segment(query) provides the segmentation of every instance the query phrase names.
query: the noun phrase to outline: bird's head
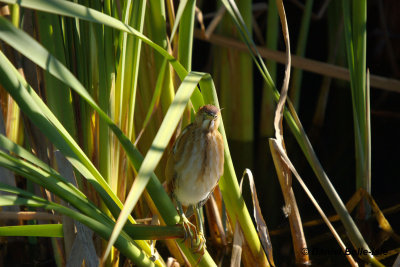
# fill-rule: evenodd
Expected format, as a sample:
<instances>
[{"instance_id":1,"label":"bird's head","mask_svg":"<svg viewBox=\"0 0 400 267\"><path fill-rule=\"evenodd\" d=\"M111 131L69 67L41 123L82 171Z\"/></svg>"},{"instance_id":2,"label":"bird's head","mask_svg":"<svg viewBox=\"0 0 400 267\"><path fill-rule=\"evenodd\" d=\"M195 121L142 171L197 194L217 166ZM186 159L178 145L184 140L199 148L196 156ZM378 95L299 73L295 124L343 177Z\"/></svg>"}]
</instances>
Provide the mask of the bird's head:
<instances>
[{"instance_id":1,"label":"bird's head","mask_svg":"<svg viewBox=\"0 0 400 267\"><path fill-rule=\"evenodd\" d=\"M196 114L195 123L198 127L200 127L205 130L209 131L213 131L217 129L218 129L220 121L220 115L221 117L220 109L215 106L211 105L205 105L200 108Z\"/></svg>"}]
</instances>

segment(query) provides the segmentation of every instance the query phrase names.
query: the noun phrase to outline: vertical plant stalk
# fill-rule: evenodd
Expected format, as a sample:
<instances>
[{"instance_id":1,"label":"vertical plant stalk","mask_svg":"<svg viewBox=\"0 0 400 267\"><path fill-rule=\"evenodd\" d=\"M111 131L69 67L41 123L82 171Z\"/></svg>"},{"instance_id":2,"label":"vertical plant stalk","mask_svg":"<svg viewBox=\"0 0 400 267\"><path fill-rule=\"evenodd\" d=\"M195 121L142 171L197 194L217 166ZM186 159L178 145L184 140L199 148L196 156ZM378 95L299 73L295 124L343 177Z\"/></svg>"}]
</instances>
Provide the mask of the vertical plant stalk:
<instances>
[{"instance_id":1,"label":"vertical plant stalk","mask_svg":"<svg viewBox=\"0 0 400 267\"><path fill-rule=\"evenodd\" d=\"M365 171L366 190L370 195L371 193L371 140L371 123L370 96L370 73L369 69L367 69L366 76L366 112L365 117L366 115L365 126L365 131L366 135L364 140L365 142L366 151L365 164L364 163L365 168L364 173Z\"/></svg>"},{"instance_id":2,"label":"vertical plant stalk","mask_svg":"<svg viewBox=\"0 0 400 267\"><path fill-rule=\"evenodd\" d=\"M366 25L362 26L366 21L366 1L363 0L359 1L342 1L343 9L345 36L348 65L350 73L350 81L352 96L353 111L355 136L356 170L356 188L363 187L363 180L362 176L364 167L362 136L361 126L365 120L365 116L361 117L361 112L365 112L365 75L365 49ZM360 71L362 68L362 74Z\"/></svg>"},{"instance_id":3,"label":"vertical plant stalk","mask_svg":"<svg viewBox=\"0 0 400 267\"><path fill-rule=\"evenodd\" d=\"M345 32L345 36L348 64L350 75L350 81L352 97L355 142L356 174L356 189L361 188L365 189L369 193L371 193L370 161L370 150L368 141L370 137L367 120L369 116L368 112L369 108L367 106L368 102L367 98L366 75L366 33L367 11L367 0L361 0L359 1L342 1ZM365 218L369 216L371 210L367 206L367 202L361 202L360 217Z\"/></svg>"},{"instance_id":4,"label":"vertical plant stalk","mask_svg":"<svg viewBox=\"0 0 400 267\"><path fill-rule=\"evenodd\" d=\"M137 83L139 71L141 48L142 42L139 38L133 37L129 37L132 38L133 58L131 73L132 76L130 85L125 84L130 90L129 94L128 121L128 137L133 141L135 133L134 126L134 113L136 102ZM133 1L131 20L130 24L133 28L138 29L139 32L143 32L144 21L146 5L146 1Z\"/></svg>"},{"instance_id":5,"label":"vertical plant stalk","mask_svg":"<svg viewBox=\"0 0 400 267\"><path fill-rule=\"evenodd\" d=\"M139 133L136 138L135 143L142 152L148 150L155 135L160 126L162 118L166 113L173 99L175 93L172 81L173 73L167 61L164 57L147 46L143 46L141 58L141 68L139 73L138 88L138 97L139 101L136 109L135 124ZM164 0L155 0L148 3L146 10L146 15L143 32L155 43L168 51L168 41L165 5ZM164 156L156 170L157 176L163 181L164 177L163 172L166 162L166 156Z\"/></svg>"},{"instance_id":6,"label":"vertical plant stalk","mask_svg":"<svg viewBox=\"0 0 400 267\"><path fill-rule=\"evenodd\" d=\"M110 114L112 119L119 127L127 132L123 127L126 120L122 118L126 113L126 109L123 102L125 93L123 93L129 89L125 87L125 80L127 69L126 64L129 64L130 60L127 55L127 50L128 36L127 32L121 32L119 35L119 40L118 45L121 51L118 63L115 84L111 89L110 96ZM122 160L123 154L121 147L117 140L116 136L112 135L111 138L110 144L112 144L111 154L110 171L111 175L109 175L115 179L110 179L109 184L113 192L117 192L117 196L121 199L125 198L127 174L127 169ZM131 1L124 1L124 5L122 13L122 19L125 24L129 24L129 13L132 7Z\"/></svg>"},{"instance_id":7,"label":"vertical plant stalk","mask_svg":"<svg viewBox=\"0 0 400 267\"><path fill-rule=\"evenodd\" d=\"M196 0L188 0L184 1L181 1L179 5L176 19L174 22L174 29L177 29L179 24L178 47L177 51L178 55L178 60L187 71L190 72L192 68L193 37L194 26L195 20L195 16ZM189 114L192 114L190 106L192 105L188 104L184 112L189 116L183 116L181 126L183 128L191 122L190 116ZM171 39L174 39L174 30L171 35ZM180 10L183 10L179 19Z\"/></svg>"},{"instance_id":8,"label":"vertical plant stalk","mask_svg":"<svg viewBox=\"0 0 400 267\"><path fill-rule=\"evenodd\" d=\"M67 86L45 71L43 74L45 84L46 102L50 109L73 137L76 137L75 120L71 98L71 92ZM62 35L62 28L60 24L59 17L55 15L42 12L35 12L38 20L38 28L41 42L48 51L54 55L64 64L66 63L65 53Z\"/></svg>"},{"instance_id":9,"label":"vertical plant stalk","mask_svg":"<svg viewBox=\"0 0 400 267\"><path fill-rule=\"evenodd\" d=\"M110 42L112 42L112 38L106 38L105 33L105 29L102 25L94 24L90 24L90 33L92 34L90 50L91 60L90 76L92 79L92 83L94 92L93 96L97 96L99 106L106 114L110 114L110 91L111 93L109 72L114 64L106 61L106 54L110 53L105 51L105 47L111 48ZM111 142L109 129L105 121L99 119L96 113L94 123L96 138L93 140L94 152L93 158L95 158L99 171L109 185L112 184L111 180L116 178L115 176L111 176ZM113 252L107 260L107 265L111 265L112 262L119 258ZM103 6L98 2L93 2L91 6L97 10L102 10ZM107 209L105 203L101 203L102 209L110 215L112 214ZM102 247L106 247L106 242L102 240Z\"/></svg>"},{"instance_id":10,"label":"vertical plant stalk","mask_svg":"<svg viewBox=\"0 0 400 267\"><path fill-rule=\"evenodd\" d=\"M178 59L188 72L190 72L192 67L192 58L193 38L193 34L195 18L195 8L196 0L187 0L186 4L183 11L179 27L179 32L178 55ZM174 22L177 23L177 21Z\"/></svg>"},{"instance_id":11,"label":"vertical plant stalk","mask_svg":"<svg viewBox=\"0 0 400 267\"><path fill-rule=\"evenodd\" d=\"M23 130L21 120L20 110L17 104L10 95L6 95L7 103L6 107L7 109L5 120L5 127L7 136L16 143L19 144L22 142L23 134L22 136ZM12 22L15 27L19 28L20 14L20 6L15 4L11 6L11 18ZM8 7L4 6L0 11L0 16L10 16L10 11ZM23 76L24 75L23 71L24 70L20 68L19 70ZM12 58L16 58L17 56L11 57L13 56L9 55L11 59Z\"/></svg>"},{"instance_id":12,"label":"vertical plant stalk","mask_svg":"<svg viewBox=\"0 0 400 267\"><path fill-rule=\"evenodd\" d=\"M166 9L164 0L153 0L149 6L150 13L150 17L152 21L151 27L153 31L152 38L153 42L159 45L172 54L167 38L167 20ZM172 103L175 93L173 82L174 73L171 69L169 64L167 64L165 69L163 67L165 59L163 56L153 50L155 64L157 69L165 72L162 87L160 98L160 102L163 114L166 114L170 104Z\"/></svg>"},{"instance_id":13,"label":"vertical plant stalk","mask_svg":"<svg viewBox=\"0 0 400 267\"><path fill-rule=\"evenodd\" d=\"M238 150L245 151L246 157L245 163L251 164L251 159L253 152L250 144L254 140L253 105L253 65L251 57L247 53L241 52L231 48L226 49L222 48L215 48L214 72L220 77L216 77L217 86L220 91L222 109L225 108L231 112L222 113L227 130L228 138L232 140L240 142L237 147ZM248 0L237 1L238 8L243 16L243 21L248 28L252 29L252 2ZM226 35L230 35L238 39L239 35L237 29L232 27L230 18L226 16L222 20L219 31Z\"/></svg>"},{"instance_id":14,"label":"vertical plant stalk","mask_svg":"<svg viewBox=\"0 0 400 267\"><path fill-rule=\"evenodd\" d=\"M274 150L273 146L271 144L271 151L284 198L289 219L295 255L297 264L309 264L309 259L308 254L302 253L303 249L307 247L299 211L297 205L292 187L292 180L291 173L287 165L282 162L282 160ZM276 144L285 152L285 147L283 135L283 128L282 124L283 120L283 113L288 91L290 76L291 66L290 43L288 27L286 19L286 16L282 0L277 0L277 7L281 21L282 29L286 47L286 52L287 60L284 79L279 100L277 106L274 120L275 138Z\"/></svg>"}]
</instances>

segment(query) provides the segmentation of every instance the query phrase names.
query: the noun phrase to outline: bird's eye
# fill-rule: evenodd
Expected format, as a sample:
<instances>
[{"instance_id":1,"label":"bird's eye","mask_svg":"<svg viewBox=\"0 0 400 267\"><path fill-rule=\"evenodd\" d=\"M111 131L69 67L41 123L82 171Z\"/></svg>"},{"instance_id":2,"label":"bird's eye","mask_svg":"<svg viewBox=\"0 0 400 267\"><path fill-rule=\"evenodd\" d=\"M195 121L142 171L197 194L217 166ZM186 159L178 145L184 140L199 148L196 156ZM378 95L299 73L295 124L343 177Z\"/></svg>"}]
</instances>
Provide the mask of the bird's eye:
<instances>
[{"instance_id":1,"label":"bird's eye","mask_svg":"<svg viewBox=\"0 0 400 267\"><path fill-rule=\"evenodd\" d=\"M211 118L209 117L214 118L217 116L211 113L206 113L205 115L207 115L205 117Z\"/></svg>"}]
</instances>

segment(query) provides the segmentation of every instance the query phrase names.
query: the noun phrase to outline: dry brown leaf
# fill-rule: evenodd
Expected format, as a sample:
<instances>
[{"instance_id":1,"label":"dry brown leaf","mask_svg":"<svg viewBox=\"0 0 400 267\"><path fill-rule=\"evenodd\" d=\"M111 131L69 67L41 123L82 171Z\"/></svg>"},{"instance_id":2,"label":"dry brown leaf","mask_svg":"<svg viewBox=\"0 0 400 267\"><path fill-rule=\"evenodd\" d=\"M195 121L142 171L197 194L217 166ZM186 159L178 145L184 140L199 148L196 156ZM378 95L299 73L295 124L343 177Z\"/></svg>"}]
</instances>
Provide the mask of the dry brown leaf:
<instances>
[{"instance_id":1,"label":"dry brown leaf","mask_svg":"<svg viewBox=\"0 0 400 267\"><path fill-rule=\"evenodd\" d=\"M273 258L273 250L267 226L262 214L259 204L256 188L254 180L252 173L249 169L245 169L240 184L240 192L242 192L242 186L244 178L246 174L249 179L253 205L253 212L259 237L266 253L269 261L272 266L275 266ZM236 229L235 231L235 238L236 236Z\"/></svg>"},{"instance_id":2,"label":"dry brown leaf","mask_svg":"<svg viewBox=\"0 0 400 267\"><path fill-rule=\"evenodd\" d=\"M242 250L243 243L244 239L241 227L240 226L238 222L235 230L231 258L231 262L230 266L233 267L240 267Z\"/></svg>"}]
</instances>

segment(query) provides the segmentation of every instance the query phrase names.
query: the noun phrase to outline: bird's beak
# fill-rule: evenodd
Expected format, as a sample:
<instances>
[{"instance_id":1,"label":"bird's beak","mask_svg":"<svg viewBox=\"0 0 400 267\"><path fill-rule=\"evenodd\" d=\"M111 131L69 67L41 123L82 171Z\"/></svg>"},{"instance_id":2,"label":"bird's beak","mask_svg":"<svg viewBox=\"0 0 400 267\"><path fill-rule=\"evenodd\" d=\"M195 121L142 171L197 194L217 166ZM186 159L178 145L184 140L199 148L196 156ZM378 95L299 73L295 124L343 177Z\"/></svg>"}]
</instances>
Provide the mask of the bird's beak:
<instances>
[{"instance_id":1,"label":"bird's beak","mask_svg":"<svg viewBox=\"0 0 400 267\"><path fill-rule=\"evenodd\" d=\"M214 120L211 120L209 128L214 128L216 118L212 119Z\"/></svg>"}]
</instances>

